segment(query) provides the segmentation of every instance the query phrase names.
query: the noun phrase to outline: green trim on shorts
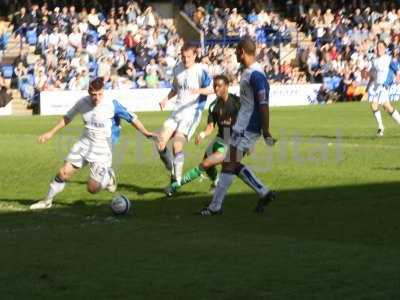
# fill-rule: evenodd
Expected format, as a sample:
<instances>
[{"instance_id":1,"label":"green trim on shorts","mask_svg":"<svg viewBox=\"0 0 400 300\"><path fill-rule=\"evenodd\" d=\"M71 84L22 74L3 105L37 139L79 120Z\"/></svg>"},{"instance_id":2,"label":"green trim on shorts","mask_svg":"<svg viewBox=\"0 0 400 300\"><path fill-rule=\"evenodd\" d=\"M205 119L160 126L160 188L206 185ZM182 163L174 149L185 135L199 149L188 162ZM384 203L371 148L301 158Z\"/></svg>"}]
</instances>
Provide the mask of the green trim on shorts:
<instances>
[{"instance_id":1,"label":"green trim on shorts","mask_svg":"<svg viewBox=\"0 0 400 300\"><path fill-rule=\"evenodd\" d=\"M218 152L222 154L225 154L227 150L228 146L224 142L219 139L216 139L212 146L213 153Z\"/></svg>"}]
</instances>

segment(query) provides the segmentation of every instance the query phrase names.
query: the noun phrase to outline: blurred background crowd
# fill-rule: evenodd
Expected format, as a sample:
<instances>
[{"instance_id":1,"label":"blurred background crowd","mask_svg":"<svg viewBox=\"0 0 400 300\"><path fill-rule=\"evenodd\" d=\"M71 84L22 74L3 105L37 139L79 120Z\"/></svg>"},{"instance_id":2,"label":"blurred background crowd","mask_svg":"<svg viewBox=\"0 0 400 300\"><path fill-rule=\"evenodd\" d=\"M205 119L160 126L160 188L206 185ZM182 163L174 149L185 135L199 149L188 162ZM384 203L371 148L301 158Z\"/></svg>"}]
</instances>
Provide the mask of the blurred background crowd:
<instances>
[{"instance_id":1,"label":"blurred background crowd","mask_svg":"<svg viewBox=\"0 0 400 300\"><path fill-rule=\"evenodd\" d=\"M181 10L205 36L204 49L198 49L198 59L213 76L223 73L235 84L239 79L239 67L235 56L234 45L241 36L250 35L257 41L257 58L262 65L271 84L322 83L321 97L329 94L339 101L351 101L363 99L375 46L378 40L384 40L395 60L399 57L400 30L400 1L337 0L325 1L289 0L285 1L259 0L248 1L210 0L205 1L187 0L180 3ZM18 57L10 64L3 65L0 80L0 88L7 90L5 79L11 79L11 85L19 90L23 98L30 102L37 101L41 91L52 90L86 90L91 77L104 76L107 89L166 88L171 86L173 68L179 59L180 48L184 41L179 35L173 21L161 18L153 8L144 1L94 1L85 4L62 1L31 3L18 7L15 1L0 0L4 17L11 16L10 23L3 22L0 28L0 51L7 49L8 32L12 27L12 35L19 38L22 44L29 44L32 51L21 50ZM396 76L396 82L400 83L400 76Z\"/></svg>"}]
</instances>

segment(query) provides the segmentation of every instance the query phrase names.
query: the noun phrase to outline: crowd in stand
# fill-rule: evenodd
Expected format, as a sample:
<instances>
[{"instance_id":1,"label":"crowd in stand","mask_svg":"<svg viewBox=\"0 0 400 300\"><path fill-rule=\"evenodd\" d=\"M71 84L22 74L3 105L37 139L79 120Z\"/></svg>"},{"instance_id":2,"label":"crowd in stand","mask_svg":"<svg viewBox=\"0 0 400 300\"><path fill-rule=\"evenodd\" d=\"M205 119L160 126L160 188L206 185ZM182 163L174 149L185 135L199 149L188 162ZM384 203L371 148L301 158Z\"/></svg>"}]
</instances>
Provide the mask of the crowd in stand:
<instances>
[{"instance_id":1,"label":"crowd in stand","mask_svg":"<svg viewBox=\"0 0 400 300\"><path fill-rule=\"evenodd\" d=\"M300 5L294 8L297 15L297 22L300 29L314 41L308 46L299 48L299 64L301 68L307 75L307 82L323 82L323 94L327 96L333 93L337 100L360 100L366 97L366 86L369 80L369 72L376 44L380 40L384 41L388 46L389 51L394 59L399 59L400 23L400 5L394 1L337 1L341 2L349 2L338 5L334 1L329 7L329 2L325 1L318 5L314 2L300 1ZM395 77L395 83L400 83L400 76Z\"/></svg>"},{"instance_id":2,"label":"crowd in stand","mask_svg":"<svg viewBox=\"0 0 400 300\"><path fill-rule=\"evenodd\" d=\"M233 5L226 1L199 1L187 0L183 5L183 10L204 33L207 38L222 38L240 36L247 34L253 36L258 42L259 60L264 67L271 82L292 83L323 83L321 94L322 99L332 96L338 100L360 100L366 96L366 86L369 80L369 73L375 45L379 39L385 41L395 59L399 57L400 29L400 1L374 1L352 0L324 1L290 0L286 1L286 12L296 21L298 30L305 33L307 39L295 41L294 46L297 52L297 59L291 62L279 61L279 56L276 45L276 39L284 44L290 41L288 26L288 20L281 17L275 13L272 1L237 1ZM219 69L229 68L230 61L220 59L218 65ZM395 82L400 83L400 79L398 75ZM222 51L229 53L229 48ZM281 36L289 38L284 40ZM274 37L268 39L269 35Z\"/></svg>"},{"instance_id":3,"label":"crowd in stand","mask_svg":"<svg viewBox=\"0 0 400 300\"><path fill-rule=\"evenodd\" d=\"M175 27L157 16L151 6L140 6L135 2L128 2L126 5L111 9L105 14L93 8L77 12L74 6L50 9L45 5L41 6L33 5L28 12L24 6L13 18L14 34L19 36L35 48L35 56L22 52L20 56L14 63L14 80L24 98L34 102L41 91L52 90L83 90L87 89L90 79L95 76L103 76L105 80L105 88L121 89L170 87L172 74L183 40L177 35Z\"/></svg>"},{"instance_id":4,"label":"crowd in stand","mask_svg":"<svg viewBox=\"0 0 400 300\"><path fill-rule=\"evenodd\" d=\"M381 1L378 7L376 1L351 0L325 1L286 0L286 8L296 22L298 30L305 33L305 40L291 41L288 19L275 12L272 1L187 0L182 3L182 9L206 36L206 51L199 51L199 58L213 76L223 73L234 83L238 82L239 66L236 60L234 46L235 39L248 34L257 40L257 59L262 65L271 83L323 83L321 97L332 92L338 100L359 100L365 96L365 87L369 79L369 71L375 45L378 40L385 40L394 57L399 57L400 29L400 5L394 1ZM107 88L119 88L170 87L173 69L179 56L179 50L183 42L173 25L158 17L151 7L131 1L106 11L99 7L77 11L73 5L50 9L45 5L31 5L27 11L23 6L13 19L14 32L35 48L38 60L23 52L14 64L14 81L24 98L33 101L40 91L65 89L74 90L85 90L92 76L104 76ZM280 50L285 45L292 46L297 55L292 61L281 59ZM400 83L400 76L395 79Z\"/></svg>"}]
</instances>

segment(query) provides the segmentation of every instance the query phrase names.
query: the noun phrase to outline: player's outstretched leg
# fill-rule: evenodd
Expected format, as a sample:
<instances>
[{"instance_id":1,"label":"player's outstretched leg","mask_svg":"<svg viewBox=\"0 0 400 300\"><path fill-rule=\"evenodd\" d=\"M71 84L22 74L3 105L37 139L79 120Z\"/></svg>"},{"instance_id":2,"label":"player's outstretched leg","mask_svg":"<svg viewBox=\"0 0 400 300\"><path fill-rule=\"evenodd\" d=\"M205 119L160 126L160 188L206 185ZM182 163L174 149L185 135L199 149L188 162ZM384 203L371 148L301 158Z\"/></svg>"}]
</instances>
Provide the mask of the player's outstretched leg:
<instances>
[{"instance_id":1,"label":"player's outstretched leg","mask_svg":"<svg viewBox=\"0 0 400 300\"><path fill-rule=\"evenodd\" d=\"M166 196L172 196L180 187L189 183L193 181L202 176L203 173L205 172L212 181L212 187L215 188L218 179L218 175L217 171L216 166L222 163L224 159L224 154L219 152L214 152L208 158L205 154L205 159L201 162L199 166L191 169L184 174L181 179L180 183L174 182L165 190Z\"/></svg>"},{"instance_id":2,"label":"player's outstretched leg","mask_svg":"<svg viewBox=\"0 0 400 300\"><path fill-rule=\"evenodd\" d=\"M399 112L395 109L389 101L388 101L383 104L383 105L385 109L397 124L400 124L400 116Z\"/></svg>"},{"instance_id":3,"label":"player's outstretched leg","mask_svg":"<svg viewBox=\"0 0 400 300\"><path fill-rule=\"evenodd\" d=\"M31 205L30 208L31 210L44 209L51 208L53 204L54 197L58 194L64 190L67 180L71 178L76 169L70 162L66 162L57 175L50 184L49 187L48 192L44 199Z\"/></svg>"},{"instance_id":4,"label":"player's outstretched leg","mask_svg":"<svg viewBox=\"0 0 400 300\"><path fill-rule=\"evenodd\" d=\"M371 108L375 118L378 128L377 132L377 136L379 137L383 136L384 132L384 127L380 110L379 109L379 104L376 102L372 102L371 104Z\"/></svg>"},{"instance_id":5,"label":"player's outstretched leg","mask_svg":"<svg viewBox=\"0 0 400 300\"><path fill-rule=\"evenodd\" d=\"M241 165L240 169L238 173L238 177L258 194L260 197L255 209L255 212L259 213L263 212L265 207L270 201L274 200L276 196L274 192L270 191L256 176L247 166Z\"/></svg>"},{"instance_id":6,"label":"player's outstretched leg","mask_svg":"<svg viewBox=\"0 0 400 300\"><path fill-rule=\"evenodd\" d=\"M183 168L185 157L183 150L187 140L185 135L183 133L177 132L176 132L174 137L173 140L173 150L174 154L173 165L173 173L175 177L175 181L179 184L180 184L182 178Z\"/></svg>"},{"instance_id":7,"label":"player's outstretched leg","mask_svg":"<svg viewBox=\"0 0 400 300\"><path fill-rule=\"evenodd\" d=\"M208 207L205 208L200 211L200 214L203 216L213 215L218 214L222 214L222 207L225 196L234 179L235 175L235 174L228 171L223 170L221 173L219 180L214 192L212 201L211 202Z\"/></svg>"},{"instance_id":8,"label":"player's outstretched leg","mask_svg":"<svg viewBox=\"0 0 400 300\"><path fill-rule=\"evenodd\" d=\"M168 147L166 147L162 150L160 150L158 151L160 158L164 165L166 169L170 172L172 172L173 168L173 161L172 155Z\"/></svg>"}]
</instances>

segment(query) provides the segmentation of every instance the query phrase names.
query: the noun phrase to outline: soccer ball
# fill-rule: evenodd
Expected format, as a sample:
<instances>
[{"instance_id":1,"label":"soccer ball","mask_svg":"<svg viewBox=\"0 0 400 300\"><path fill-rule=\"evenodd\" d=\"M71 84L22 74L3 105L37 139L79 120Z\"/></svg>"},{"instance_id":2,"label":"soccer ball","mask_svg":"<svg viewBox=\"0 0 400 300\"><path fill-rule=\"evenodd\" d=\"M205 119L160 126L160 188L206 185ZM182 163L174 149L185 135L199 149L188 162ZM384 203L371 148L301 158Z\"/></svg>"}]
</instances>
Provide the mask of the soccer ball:
<instances>
[{"instance_id":1,"label":"soccer ball","mask_svg":"<svg viewBox=\"0 0 400 300\"><path fill-rule=\"evenodd\" d=\"M131 203L128 198L123 195L117 195L111 202L110 207L112 211L115 215L124 215L128 213L131 206Z\"/></svg>"}]
</instances>

